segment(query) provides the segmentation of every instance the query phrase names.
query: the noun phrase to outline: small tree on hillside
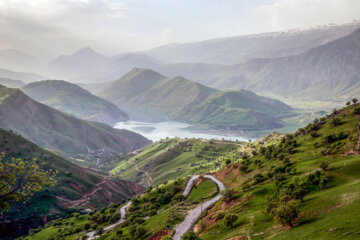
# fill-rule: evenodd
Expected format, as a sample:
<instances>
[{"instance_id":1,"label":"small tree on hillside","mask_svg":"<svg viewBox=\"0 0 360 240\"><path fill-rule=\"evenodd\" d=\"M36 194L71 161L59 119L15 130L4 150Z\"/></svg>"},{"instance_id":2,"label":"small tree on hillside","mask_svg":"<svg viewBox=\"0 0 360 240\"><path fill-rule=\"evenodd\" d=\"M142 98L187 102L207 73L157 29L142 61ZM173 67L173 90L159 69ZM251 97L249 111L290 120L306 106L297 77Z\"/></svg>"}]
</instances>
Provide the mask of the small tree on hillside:
<instances>
[{"instance_id":1,"label":"small tree on hillside","mask_svg":"<svg viewBox=\"0 0 360 240\"><path fill-rule=\"evenodd\" d=\"M11 158L6 160L4 152L0 156L0 213L7 212L11 204L16 202L28 200L34 193L40 191L45 186L52 186L56 183L55 178L56 173L50 170L46 171L40 168L40 166L35 162L36 158L31 162L24 162L20 159Z\"/></svg>"},{"instance_id":2,"label":"small tree on hillside","mask_svg":"<svg viewBox=\"0 0 360 240\"><path fill-rule=\"evenodd\" d=\"M357 98L353 98L352 100L353 104L355 104L359 101L358 100Z\"/></svg>"},{"instance_id":3,"label":"small tree on hillside","mask_svg":"<svg viewBox=\"0 0 360 240\"><path fill-rule=\"evenodd\" d=\"M226 214L224 218L224 222L225 226L230 227L228 228L233 228L234 226L235 221L239 218L237 217L239 216L229 213L227 214Z\"/></svg>"},{"instance_id":4,"label":"small tree on hillside","mask_svg":"<svg viewBox=\"0 0 360 240\"><path fill-rule=\"evenodd\" d=\"M327 171L329 166L329 162L328 162L325 160L323 160L320 164L320 168L324 170L325 171Z\"/></svg>"}]
</instances>

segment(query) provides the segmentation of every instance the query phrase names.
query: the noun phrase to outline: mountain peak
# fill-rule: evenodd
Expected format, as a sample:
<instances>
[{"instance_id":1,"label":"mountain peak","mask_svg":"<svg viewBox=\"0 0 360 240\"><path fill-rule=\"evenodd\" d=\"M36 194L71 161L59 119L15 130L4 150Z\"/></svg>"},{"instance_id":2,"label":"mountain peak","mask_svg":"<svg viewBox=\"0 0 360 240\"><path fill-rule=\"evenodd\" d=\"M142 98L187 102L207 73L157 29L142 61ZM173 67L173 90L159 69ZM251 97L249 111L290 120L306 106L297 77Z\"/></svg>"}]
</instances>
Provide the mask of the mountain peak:
<instances>
[{"instance_id":1,"label":"mountain peak","mask_svg":"<svg viewBox=\"0 0 360 240\"><path fill-rule=\"evenodd\" d=\"M100 55L100 54L96 52L90 47L85 47L83 48L82 48L74 52L72 55L86 55L93 54L91 55L97 54L95 55Z\"/></svg>"}]
</instances>

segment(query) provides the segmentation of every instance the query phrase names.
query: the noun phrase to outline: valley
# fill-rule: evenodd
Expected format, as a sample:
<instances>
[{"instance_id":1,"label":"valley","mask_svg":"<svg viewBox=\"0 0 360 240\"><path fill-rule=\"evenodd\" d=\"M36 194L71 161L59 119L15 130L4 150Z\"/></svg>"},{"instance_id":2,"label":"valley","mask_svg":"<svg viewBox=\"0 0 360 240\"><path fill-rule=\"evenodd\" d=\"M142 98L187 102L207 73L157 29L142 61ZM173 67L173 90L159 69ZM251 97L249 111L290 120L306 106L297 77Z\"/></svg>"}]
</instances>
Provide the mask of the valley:
<instances>
[{"instance_id":1,"label":"valley","mask_svg":"<svg viewBox=\"0 0 360 240\"><path fill-rule=\"evenodd\" d=\"M354 0L285 1L281 0L235 1L124 1L110 0L0 1L0 160L0 240L250 240L326 239L343 240L360 239L360 19L360 4Z\"/></svg>"}]
</instances>

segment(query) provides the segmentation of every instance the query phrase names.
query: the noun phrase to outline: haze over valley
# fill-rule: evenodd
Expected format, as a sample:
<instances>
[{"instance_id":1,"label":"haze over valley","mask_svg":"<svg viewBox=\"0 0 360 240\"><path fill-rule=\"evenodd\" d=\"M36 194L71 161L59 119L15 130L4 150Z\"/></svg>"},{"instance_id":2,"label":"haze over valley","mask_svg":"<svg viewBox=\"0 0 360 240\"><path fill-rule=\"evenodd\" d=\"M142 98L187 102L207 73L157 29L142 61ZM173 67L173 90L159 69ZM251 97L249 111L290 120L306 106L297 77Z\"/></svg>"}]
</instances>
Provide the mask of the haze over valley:
<instances>
[{"instance_id":1,"label":"haze over valley","mask_svg":"<svg viewBox=\"0 0 360 240\"><path fill-rule=\"evenodd\" d=\"M58 239L159 240L318 239L359 239L360 222L360 53L360 3L355 0L263 0L259 1L119 0L38 0L0 1L0 239L54 240Z\"/></svg>"}]
</instances>

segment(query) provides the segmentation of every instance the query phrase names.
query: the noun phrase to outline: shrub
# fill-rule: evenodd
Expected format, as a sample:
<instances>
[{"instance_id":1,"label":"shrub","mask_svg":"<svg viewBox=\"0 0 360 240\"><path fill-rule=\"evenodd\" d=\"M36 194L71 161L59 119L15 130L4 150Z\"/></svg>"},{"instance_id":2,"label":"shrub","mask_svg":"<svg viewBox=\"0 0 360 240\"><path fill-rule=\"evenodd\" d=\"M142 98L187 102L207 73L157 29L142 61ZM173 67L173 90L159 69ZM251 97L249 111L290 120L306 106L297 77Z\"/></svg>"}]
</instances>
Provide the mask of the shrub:
<instances>
[{"instance_id":1,"label":"shrub","mask_svg":"<svg viewBox=\"0 0 360 240\"><path fill-rule=\"evenodd\" d=\"M189 232L183 235L182 239L185 240L200 240L200 239L193 231L189 231Z\"/></svg>"},{"instance_id":2,"label":"shrub","mask_svg":"<svg viewBox=\"0 0 360 240\"><path fill-rule=\"evenodd\" d=\"M223 211L218 211L215 215L215 219L218 220L223 219L225 215L225 212Z\"/></svg>"},{"instance_id":3,"label":"shrub","mask_svg":"<svg viewBox=\"0 0 360 240\"><path fill-rule=\"evenodd\" d=\"M224 218L224 222L225 226L230 227L228 228L233 228L234 226L235 221L239 218L237 217L239 216L229 213L227 214L226 214Z\"/></svg>"},{"instance_id":4,"label":"shrub","mask_svg":"<svg viewBox=\"0 0 360 240\"><path fill-rule=\"evenodd\" d=\"M324 160L320 163L319 167L320 165L320 168L324 170L324 171L328 170L329 164L330 163L325 160Z\"/></svg>"},{"instance_id":5,"label":"shrub","mask_svg":"<svg viewBox=\"0 0 360 240\"><path fill-rule=\"evenodd\" d=\"M334 126L342 125L341 124L342 122L340 118L336 118L332 120L331 124Z\"/></svg>"}]
</instances>

